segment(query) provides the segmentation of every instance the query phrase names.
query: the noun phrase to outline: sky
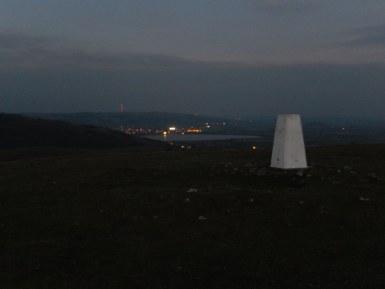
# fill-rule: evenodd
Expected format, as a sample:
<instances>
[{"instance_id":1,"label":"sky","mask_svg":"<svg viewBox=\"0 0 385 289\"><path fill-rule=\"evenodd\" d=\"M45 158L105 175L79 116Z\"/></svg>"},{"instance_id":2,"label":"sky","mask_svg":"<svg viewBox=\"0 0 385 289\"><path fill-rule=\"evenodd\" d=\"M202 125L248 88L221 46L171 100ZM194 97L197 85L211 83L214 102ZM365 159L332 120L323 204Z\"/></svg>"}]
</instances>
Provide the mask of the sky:
<instances>
[{"instance_id":1,"label":"sky","mask_svg":"<svg viewBox=\"0 0 385 289\"><path fill-rule=\"evenodd\" d=\"M0 112L50 112L117 111L121 102L130 111L165 111L219 115L270 115L278 113L298 113L315 116L369 116L385 118L385 0L161 0L81 0L0 0Z\"/></svg>"}]
</instances>

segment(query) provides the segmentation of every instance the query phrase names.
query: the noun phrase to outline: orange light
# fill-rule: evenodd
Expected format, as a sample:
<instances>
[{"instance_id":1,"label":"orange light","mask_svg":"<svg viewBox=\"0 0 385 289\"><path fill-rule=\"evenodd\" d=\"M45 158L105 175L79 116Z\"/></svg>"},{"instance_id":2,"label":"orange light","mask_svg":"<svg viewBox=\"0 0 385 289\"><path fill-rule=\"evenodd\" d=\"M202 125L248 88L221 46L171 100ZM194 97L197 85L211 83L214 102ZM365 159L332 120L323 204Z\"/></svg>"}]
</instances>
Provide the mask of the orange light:
<instances>
[{"instance_id":1,"label":"orange light","mask_svg":"<svg viewBox=\"0 0 385 289\"><path fill-rule=\"evenodd\" d=\"M188 130L187 128L187 133L200 133L203 131L201 129L197 128L189 128Z\"/></svg>"}]
</instances>

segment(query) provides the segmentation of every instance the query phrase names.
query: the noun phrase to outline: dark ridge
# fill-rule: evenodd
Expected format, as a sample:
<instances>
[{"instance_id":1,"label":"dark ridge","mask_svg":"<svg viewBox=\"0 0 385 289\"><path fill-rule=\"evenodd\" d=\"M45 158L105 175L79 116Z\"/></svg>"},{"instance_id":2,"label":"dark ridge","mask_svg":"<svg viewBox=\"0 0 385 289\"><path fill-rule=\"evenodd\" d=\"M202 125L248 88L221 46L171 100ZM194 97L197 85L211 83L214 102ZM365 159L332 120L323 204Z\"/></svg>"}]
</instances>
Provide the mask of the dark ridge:
<instances>
[{"instance_id":1,"label":"dark ridge","mask_svg":"<svg viewBox=\"0 0 385 289\"><path fill-rule=\"evenodd\" d=\"M156 146L161 144L159 142L137 138L106 128L102 128L86 125L77 125L62 121L33 118L12 114L0 114L0 148L44 147L93 148L116 148L140 146Z\"/></svg>"},{"instance_id":2,"label":"dark ridge","mask_svg":"<svg viewBox=\"0 0 385 289\"><path fill-rule=\"evenodd\" d=\"M208 122L231 122L234 120L222 117L216 117L179 113L157 112L126 112L122 113L106 112L82 112L78 113L41 113L29 114L26 116L37 117L44 119L60 120L78 124L93 125L99 127L105 127L114 128L122 126L120 125L128 126L149 128L153 128L155 127L161 129L174 125L185 126L185 127L192 126L202 125Z\"/></svg>"}]
</instances>

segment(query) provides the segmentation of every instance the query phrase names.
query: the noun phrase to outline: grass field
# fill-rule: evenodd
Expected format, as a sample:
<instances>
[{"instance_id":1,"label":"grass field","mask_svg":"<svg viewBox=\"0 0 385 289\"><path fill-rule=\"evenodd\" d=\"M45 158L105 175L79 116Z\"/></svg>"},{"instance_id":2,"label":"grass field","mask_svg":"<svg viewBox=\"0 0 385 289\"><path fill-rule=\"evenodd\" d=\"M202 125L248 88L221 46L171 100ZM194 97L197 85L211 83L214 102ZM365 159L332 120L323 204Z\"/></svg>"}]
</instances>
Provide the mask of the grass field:
<instances>
[{"instance_id":1,"label":"grass field","mask_svg":"<svg viewBox=\"0 0 385 289\"><path fill-rule=\"evenodd\" d=\"M385 153L385 145L352 146L309 148L310 169L303 178L289 176L267 169L270 151L264 150L230 150L201 149L185 151L137 149L117 150L62 150L58 149L8 150L0 151L0 229L2 233L0 264L0 287L5 289L120 288L219 288L382 288L385 284Z\"/></svg>"}]
</instances>

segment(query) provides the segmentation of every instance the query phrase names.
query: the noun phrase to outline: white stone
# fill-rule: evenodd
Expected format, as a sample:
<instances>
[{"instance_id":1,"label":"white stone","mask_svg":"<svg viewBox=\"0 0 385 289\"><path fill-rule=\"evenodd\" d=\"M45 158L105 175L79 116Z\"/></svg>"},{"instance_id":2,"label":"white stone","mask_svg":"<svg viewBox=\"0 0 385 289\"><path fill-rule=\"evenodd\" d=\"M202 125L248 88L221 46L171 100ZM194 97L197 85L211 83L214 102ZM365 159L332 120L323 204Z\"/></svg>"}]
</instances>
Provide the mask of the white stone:
<instances>
[{"instance_id":1,"label":"white stone","mask_svg":"<svg viewBox=\"0 0 385 289\"><path fill-rule=\"evenodd\" d=\"M282 169L303 169L307 168L307 164L306 153L303 135L302 125L300 116L297 114L288 114L284 115L279 115L277 119L274 138L274 142L271 163L271 167Z\"/></svg>"}]
</instances>

